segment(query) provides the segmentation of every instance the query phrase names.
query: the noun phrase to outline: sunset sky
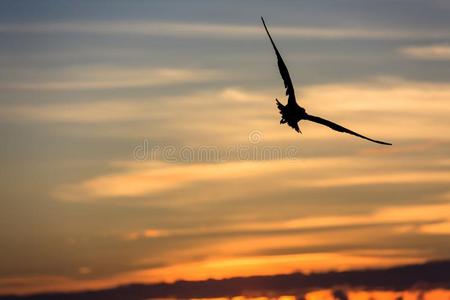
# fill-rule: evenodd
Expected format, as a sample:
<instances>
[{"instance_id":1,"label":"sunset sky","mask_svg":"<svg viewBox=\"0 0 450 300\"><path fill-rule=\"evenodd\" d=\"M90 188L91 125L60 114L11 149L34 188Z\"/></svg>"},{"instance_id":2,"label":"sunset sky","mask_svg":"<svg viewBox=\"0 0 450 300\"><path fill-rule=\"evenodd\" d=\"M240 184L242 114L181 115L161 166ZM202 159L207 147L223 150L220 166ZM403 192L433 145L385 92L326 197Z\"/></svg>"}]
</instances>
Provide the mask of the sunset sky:
<instances>
[{"instance_id":1,"label":"sunset sky","mask_svg":"<svg viewBox=\"0 0 450 300\"><path fill-rule=\"evenodd\" d=\"M109 287L117 284L254 275L398 265L450 257L450 2L446 0L402 0L201 1L11 1L0 1L0 227L0 294ZM280 124L274 98L286 103L283 84L277 68L275 55L259 18L263 15L294 80L298 101L312 114L322 116L373 138L393 142L391 147L374 144L312 123L301 122L302 135Z\"/></svg>"}]
</instances>

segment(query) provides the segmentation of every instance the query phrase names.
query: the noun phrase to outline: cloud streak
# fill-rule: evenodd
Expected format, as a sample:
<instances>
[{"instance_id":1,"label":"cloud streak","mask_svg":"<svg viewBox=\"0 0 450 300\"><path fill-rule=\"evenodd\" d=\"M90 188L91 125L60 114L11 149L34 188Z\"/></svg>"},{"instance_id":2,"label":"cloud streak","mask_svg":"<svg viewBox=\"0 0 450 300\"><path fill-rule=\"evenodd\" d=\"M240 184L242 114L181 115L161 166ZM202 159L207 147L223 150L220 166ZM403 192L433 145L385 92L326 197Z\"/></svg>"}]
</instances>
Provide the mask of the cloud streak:
<instances>
[{"instance_id":1,"label":"cloud streak","mask_svg":"<svg viewBox=\"0 0 450 300\"><path fill-rule=\"evenodd\" d=\"M153 162L145 164L130 164L131 168L123 173L114 174L102 176L85 181L79 184L64 186L55 192L55 196L63 200L83 200L122 197L135 197L158 194L167 191L178 189L197 182L219 181L220 182L232 179L239 179L245 177L254 176L263 169L266 172L279 172L292 167L286 162L281 162L274 164L259 161L251 162L244 161L242 162L233 162L218 164L174 164L157 162Z\"/></svg>"},{"instance_id":2,"label":"cloud streak","mask_svg":"<svg viewBox=\"0 0 450 300\"><path fill-rule=\"evenodd\" d=\"M450 46L447 44L433 44L435 45L423 46L413 46L402 48L398 51L402 54L409 58L424 60L446 61L450 60Z\"/></svg>"},{"instance_id":3,"label":"cloud streak","mask_svg":"<svg viewBox=\"0 0 450 300\"><path fill-rule=\"evenodd\" d=\"M444 183L450 182L449 172L445 170L416 170L406 169L402 171L396 170L404 163L390 161L390 170L386 169L382 172L374 170L377 162L367 160L357 160L349 157L331 159L316 159L303 161L293 160L275 160L233 161L217 163L203 162L185 164L160 161L138 162L124 163L119 171L92 178L79 183L62 186L55 192L55 196L63 200L82 201L111 198L153 196L166 192L185 188L194 183L205 183L239 181L247 178L255 181L259 178L277 177L276 174L293 174L298 173L304 175L288 176L288 180L277 179L279 186L294 188L323 188L353 186L389 184ZM334 176L332 170L339 167L349 170L351 175L345 176ZM360 174L367 170L372 170L374 174L368 175ZM265 190L255 186L253 192ZM359 164L364 164L364 170L358 170ZM301 172L308 170L307 176Z\"/></svg>"},{"instance_id":4,"label":"cloud streak","mask_svg":"<svg viewBox=\"0 0 450 300\"><path fill-rule=\"evenodd\" d=\"M185 138L188 143L195 143L195 139L204 140L204 136L217 136L217 132L223 133L223 139L231 140L238 136L255 128L262 132L267 140L286 140L292 138L292 133L287 130L279 130L279 125L274 121L275 111L272 97L279 96L280 92L270 89L252 90L229 86L223 88L195 91L186 95L170 96L159 96L152 94L151 97L157 99L158 111L154 109L156 102L141 98L107 100L58 102L39 103L5 104L1 105L0 114L5 121L22 122L97 123L109 123L112 129L115 124L131 120L137 121L141 126L114 128L111 133L116 136L148 136L155 140L161 132L149 132L148 127L158 121L158 128L164 128L163 133L165 138L170 134ZM301 101L309 113L324 116L367 133L375 133L390 139L430 138L447 139L441 133L450 128L447 116L449 112L450 85L443 83L427 83L385 77L365 82L335 83L298 87L302 94ZM349 137L335 134L320 126L304 122L306 135L302 138ZM221 80L201 71L182 79L188 81ZM100 134L90 127L85 135ZM173 86L186 82L179 79ZM161 119L172 121L160 123ZM172 115L177 115L177 119L171 119ZM189 131L184 124L190 124ZM224 128L223 123L231 123Z\"/></svg>"},{"instance_id":5,"label":"cloud streak","mask_svg":"<svg viewBox=\"0 0 450 300\"><path fill-rule=\"evenodd\" d=\"M225 38L230 39L256 37L262 37L261 25L235 25L211 23L165 22L129 21L92 21L78 22L74 21L70 22L66 22L23 24L0 24L0 33L19 34L66 34L70 33L75 34L122 34L183 37L188 36L192 37ZM315 39L331 40L340 39L389 40L408 39L429 39L446 38L450 37L450 31L446 30L437 30L433 31L419 30L382 29L362 28L316 27L272 26L271 30L275 36ZM259 22L255 19L255 23Z\"/></svg>"},{"instance_id":6,"label":"cloud streak","mask_svg":"<svg viewBox=\"0 0 450 300\"><path fill-rule=\"evenodd\" d=\"M138 68L124 68L112 66L90 66L88 67L76 67L64 69L49 75L41 73L33 77L41 79L25 79L20 82L4 82L0 84L0 89L9 90L44 91L83 91L113 89L163 86L186 83L204 82L223 78L223 74L220 71L200 69L185 69L163 68L150 69ZM45 80L40 78L50 77Z\"/></svg>"}]
</instances>

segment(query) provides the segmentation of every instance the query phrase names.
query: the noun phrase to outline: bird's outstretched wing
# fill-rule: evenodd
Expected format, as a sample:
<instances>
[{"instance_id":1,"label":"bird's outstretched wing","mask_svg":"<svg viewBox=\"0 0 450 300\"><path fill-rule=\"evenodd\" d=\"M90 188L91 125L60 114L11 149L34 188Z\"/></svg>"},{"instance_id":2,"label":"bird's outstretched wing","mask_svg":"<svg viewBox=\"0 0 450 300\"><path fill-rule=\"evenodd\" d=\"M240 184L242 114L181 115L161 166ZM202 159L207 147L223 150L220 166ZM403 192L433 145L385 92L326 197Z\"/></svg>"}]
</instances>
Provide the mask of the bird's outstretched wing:
<instances>
[{"instance_id":1,"label":"bird's outstretched wing","mask_svg":"<svg viewBox=\"0 0 450 300\"><path fill-rule=\"evenodd\" d=\"M293 85L287 68L274 42L270 34L263 18L262 16L261 18L262 22L268 35L277 57L277 59L278 67L286 89L286 94L288 97L288 105L290 105L297 104Z\"/></svg>"},{"instance_id":2,"label":"bird's outstretched wing","mask_svg":"<svg viewBox=\"0 0 450 300\"><path fill-rule=\"evenodd\" d=\"M304 118L304 119L324 125L330 128L339 132L347 133L373 142L380 144L387 145L391 145L393 144L389 143L372 139L357 133L341 126L335 123L325 119L315 116L307 114Z\"/></svg>"}]
</instances>

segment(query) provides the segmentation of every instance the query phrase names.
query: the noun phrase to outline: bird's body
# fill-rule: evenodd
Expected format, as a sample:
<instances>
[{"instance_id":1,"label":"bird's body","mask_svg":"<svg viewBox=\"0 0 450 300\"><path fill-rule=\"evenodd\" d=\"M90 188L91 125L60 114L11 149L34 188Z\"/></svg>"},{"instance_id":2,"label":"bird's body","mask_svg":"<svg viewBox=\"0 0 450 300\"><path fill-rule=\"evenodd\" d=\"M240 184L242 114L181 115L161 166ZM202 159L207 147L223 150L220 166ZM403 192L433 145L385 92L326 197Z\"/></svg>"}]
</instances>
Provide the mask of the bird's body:
<instances>
[{"instance_id":1,"label":"bird's body","mask_svg":"<svg viewBox=\"0 0 450 300\"><path fill-rule=\"evenodd\" d=\"M285 106L276 99L276 103L281 115L280 125L286 123L295 130L301 133L299 126L299 122L302 120L307 120L321 124L339 132L343 132L377 143L387 145L392 145L389 143L372 139L357 133L328 120L308 114L304 108L299 105L296 100L294 88L287 68L272 38L262 17L261 18L264 26L276 54L278 67L286 89L286 94L288 97L288 102Z\"/></svg>"},{"instance_id":2,"label":"bird's body","mask_svg":"<svg viewBox=\"0 0 450 300\"><path fill-rule=\"evenodd\" d=\"M303 119L304 119L307 114L306 115L306 110L298 105L293 104L291 105L286 105L286 106L282 104L276 99L277 106L281 115L280 125L281 124L287 123L287 124L298 132L300 132L300 130L298 126L298 122Z\"/></svg>"}]
</instances>

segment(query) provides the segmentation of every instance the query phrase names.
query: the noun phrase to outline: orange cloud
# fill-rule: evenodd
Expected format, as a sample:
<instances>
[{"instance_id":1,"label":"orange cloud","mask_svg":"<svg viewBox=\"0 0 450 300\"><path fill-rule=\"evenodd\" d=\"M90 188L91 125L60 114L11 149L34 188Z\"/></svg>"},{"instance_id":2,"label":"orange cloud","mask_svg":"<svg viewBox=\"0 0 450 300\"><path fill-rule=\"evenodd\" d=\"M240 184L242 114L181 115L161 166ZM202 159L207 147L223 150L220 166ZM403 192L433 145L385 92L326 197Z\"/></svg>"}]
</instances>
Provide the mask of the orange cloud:
<instances>
[{"instance_id":1,"label":"orange cloud","mask_svg":"<svg viewBox=\"0 0 450 300\"><path fill-rule=\"evenodd\" d=\"M262 161L240 161L238 162L232 162L216 164L175 164L156 162L130 164L131 168L121 173L102 176L85 181L79 184L64 186L59 189L55 192L55 196L65 200L92 199L96 199L116 197L132 197L155 194L185 186L191 183L211 180L220 181L260 175L265 173L278 172L295 167L287 161L278 161L274 163Z\"/></svg>"}]
</instances>

